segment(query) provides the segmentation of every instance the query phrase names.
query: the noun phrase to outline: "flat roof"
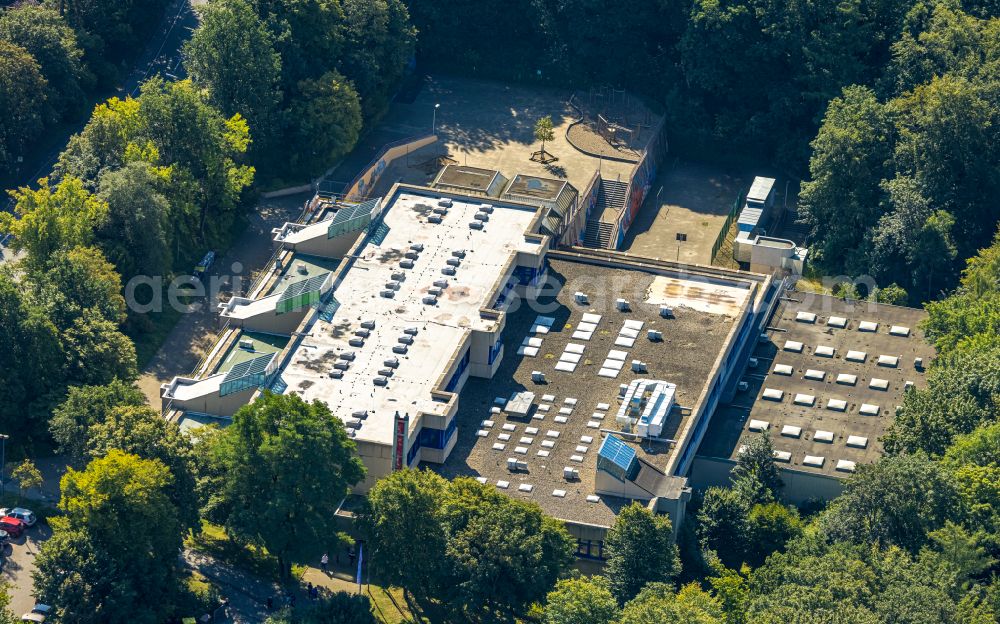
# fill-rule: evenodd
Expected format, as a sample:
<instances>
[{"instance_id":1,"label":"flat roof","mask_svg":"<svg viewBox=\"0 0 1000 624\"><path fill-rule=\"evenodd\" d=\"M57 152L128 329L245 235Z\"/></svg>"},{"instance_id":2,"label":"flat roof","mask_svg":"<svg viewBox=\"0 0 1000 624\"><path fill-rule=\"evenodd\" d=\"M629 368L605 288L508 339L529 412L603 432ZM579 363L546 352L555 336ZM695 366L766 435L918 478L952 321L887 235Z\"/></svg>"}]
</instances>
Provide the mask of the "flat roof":
<instances>
[{"instance_id":1,"label":"flat roof","mask_svg":"<svg viewBox=\"0 0 1000 624\"><path fill-rule=\"evenodd\" d=\"M434 184L443 185L485 192L500 173L500 171L463 165L445 165Z\"/></svg>"},{"instance_id":2,"label":"flat roof","mask_svg":"<svg viewBox=\"0 0 1000 624\"><path fill-rule=\"evenodd\" d=\"M323 399L337 416L347 421L355 411L368 410L368 416L355 438L387 445L391 443L394 412L442 414L444 404L435 401L431 394L470 328L490 328L495 321L481 318L479 310L490 303L495 285L506 266L519 251L538 254L543 240L524 236L536 217L536 208L491 200L494 209L481 231L468 227L483 204L481 198L455 199L439 225L428 221L438 206L438 195L404 188L394 194L383 211L382 223L376 234L369 234L351 250L353 258L339 270L333 296L339 304L330 322L314 317L280 375L288 393L295 392L308 401ZM401 361L385 387L373 383L386 359L396 357ZM338 358L347 351L357 354L340 379L330 377ZM364 321L374 321L374 327L362 348L349 345ZM418 330L405 355L392 353L407 328ZM436 305L423 303L435 281L449 280ZM441 273L457 249L466 251L454 276ZM410 269L402 269L400 263L413 245L425 245ZM381 295L397 271L406 275L391 299Z\"/></svg>"},{"instance_id":3,"label":"flat roof","mask_svg":"<svg viewBox=\"0 0 1000 624\"><path fill-rule=\"evenodd\" d=\"M280 352L290 342L288 337L256 332L242 331L222 357L218 366L212 374L228 372L237 364L265 355ZM241 348L240 343L249 339L253 344L253 350Z\"/></svg>"},{"instance_id":4,"label":"flat roof","mask_svg":"<svg viewBox=\"0 0 1000 624\"><path fill-rule=\"evenodd\" d=\"M665 277L637 268L612 267L554 258L549 254L549 274L561 288L553 295L550 290L533 303L523 302L509 313L503 334L504 358L493 379L470 378L461 392L457 416L458 441L443 465L424 464L448 477L469 476L484 478L490 485L508 481L507 495L535 501L549 514L564 520L608 526L627 499L601 494L597 503L586 500L594 494L598 449L608 430L619 431L615 418L619 408L619 386L635 379L658 379L677 384L677 407L670 415L661 437L670 440L679 436L694 409L735 321L728 307L705 309L704 298L715 287L694 277L672 281L676 285L673 318L660 317L659 291L653 286ZM625 444L636 449L639 460L664 472L676 448L672 442L646 440L640 445L626 439ZM491 413L495 399L524 391L535 393L533 415L527 419ZM626 321L643 323L632 347L616 344ZM618 377L599 376L606 359L614 352L625 360ZM563 372L555 369L565 354L582 349L575 371ZM541 345L534 358L517 352L527 338L541 338ZM601 315L588 340L573 334L586 329L584 315ZM539 316L551 318L551 330L543 335L530 333ZM508 472L507 459L513 457L528 463L528 471ZM565 466L579 469L579 480L567 481L562 477ZM631 360L646 362L646 373L632 372ZM662 331L662 342L653 342L647 338L648 329ZM630 310L622 313L614 305L618 298L628 299ZM588 295L587 305L576 304L574 296L578 290ZM546 383L534 383L532 372L543 372ZM523 483L533 486L529 493L518 489ZM494 450L493 444L504 443L504 450ZM492 426L483 429L483 420L492 421ZM744 290L743 303L747 304L749 290ZM527 450L523 455L514 451L519 446ZM553 496L554 490L563 490L564 496ZM549 431L559 432L557 438L548 436ZM548 450L547 458L537 455ZM567 415L559 411L571 407ZM549 449L542 443L554 442Z\"/></svg>"},{"instance_id":5,"label":"flat roof","mask_svg":"<svg viewBox=\"0 0 1000 624\"><path fill-rule=\"evenodd\" d=\"M772 317L765 342L758 342L752 357L758 358L758 367L743 372L750 389L737 393L732 402L716 409L698 455L735 460L747 439L765 422L776 451L790 453L789 461L777 463L784 469L846 477L851 472L837 469L838 460L852 461L858 466L875 462L883 453L881 438L902 401L907 380L917 387L925 386L925 370L935 352L919 327L926 315L923 310L865 302L848 302L835 297L789 290ZM823 457L822 467L804 463L806 456ZM889 333L894 328L909 328L906 337ZM923 371L915 368L914 358L923 358ZM780 400L769 400L763 396L768 389L775 398L781 392ZM862 413L874 410L862 406L877 406L877 416ZM870 323L877 323L876 331L862 331Z\"/></svg>"},{"instance_id":6,"label":"flat roof","mask_svg":"<svg viewBox=\"0 0 1000 624\"><path fill-rule=\"evenodd\" d=\"M508 185L504 192L506 194L512 194L537 198L545 200L554 200L558 197L562 190L568 183L567 181L533 176L521 174L517 174Z\"/></svg>"}]
</instances>

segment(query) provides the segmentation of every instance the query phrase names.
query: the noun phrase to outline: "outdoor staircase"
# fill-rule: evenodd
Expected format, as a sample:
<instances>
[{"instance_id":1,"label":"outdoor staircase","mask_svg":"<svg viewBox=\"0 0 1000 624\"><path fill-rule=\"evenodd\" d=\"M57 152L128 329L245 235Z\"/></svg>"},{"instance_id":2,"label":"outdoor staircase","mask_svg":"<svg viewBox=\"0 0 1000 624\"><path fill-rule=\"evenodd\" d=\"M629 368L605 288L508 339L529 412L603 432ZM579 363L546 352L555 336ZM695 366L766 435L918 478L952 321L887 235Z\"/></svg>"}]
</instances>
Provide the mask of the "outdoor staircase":
<instances>
[{"instance_id":1,"label":"outdoor staircase","mask_svg":"<svg viewBox=\"0 0 1000 624\"><path fill-rule=\"evenodd\" d=\"M801 217L795 209L785 212L784 220L781 229L781 237L791 240L799 245L805 245L810 233L810 227Z\"/></svg>"},{"instance_id":2,"label":"outdoor staircase","mask_svg":"<svg viewBox=\"0 0 1000 624\"><path fill-rule=\"evenodd\" d=\"M598 207L602 214L605 209L612 208L617 214L624 207L626 199L627 186L626 182L602 179L598 199Z\"/></svg>"},{"instance_id":3,"label":"outdoor staircase","mask_svg":"<svg viewBox=\"0 0 1000 624\"><path fill-rule=\"evenodd\" d=\"M591 248L606 249L612 249L613 224L606 215L619 215L625 204L627 188L627 184L623 182L614 180L607 180L602 178L598 193L597 201L584 233L583 246Z\"/></svg>"},{"instance_id":4,"label":"outdoor staircase","mask_svg":"<svg viewBox=\"0 0 1000 624\"><path fill-rule=\"evenodd\" d=\"M611 238L613 231L613 225L596 219L592 219L587 222L587 226L584 234L583 247L599 249L611 249Z\"/></svg>"}]
</instances>

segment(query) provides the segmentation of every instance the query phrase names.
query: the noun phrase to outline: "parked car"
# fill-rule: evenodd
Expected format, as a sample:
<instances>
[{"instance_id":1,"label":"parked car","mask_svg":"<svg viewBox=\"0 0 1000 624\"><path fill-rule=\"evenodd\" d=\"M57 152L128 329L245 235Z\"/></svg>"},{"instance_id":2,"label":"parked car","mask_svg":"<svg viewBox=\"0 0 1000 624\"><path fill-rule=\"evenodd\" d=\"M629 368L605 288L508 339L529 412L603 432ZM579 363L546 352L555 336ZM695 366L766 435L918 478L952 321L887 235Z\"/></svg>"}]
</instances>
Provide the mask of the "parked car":
<instances>
[{"instance_id":1,"label":"parked car","mask_svg":"<svg viewBox=\"0 0 1000 624\"><path fill-rule=\"evenodd\" d=\"M8 516L0 517L0 530L6 531L10 537L19 538L27 528L24 522L19 519Z\"/></svg>"},{"instance_id":2,"label":"parked car","mask_svg":"<svg viewBox=\"0 0 1000 624\"><path fill-rule=\"evenodd\" d=\"M11 509L4 508L0 508L0 516L4 516L16 518L22 521L28 528L36 524L37 518L31 510L19 507L16 507Z\"/></svg>"},{"instance_id":3,"label":"parked car","mask_svg":"<svg viewBox=\"0 0 1000 624\"><path fill-rule=\"evenodd\" d=\"M41 603L36 603L30 612L23 614L21 618L22 622L34 624L43 624L51 612L52 607Z\"/></svg>"}]
</instances>

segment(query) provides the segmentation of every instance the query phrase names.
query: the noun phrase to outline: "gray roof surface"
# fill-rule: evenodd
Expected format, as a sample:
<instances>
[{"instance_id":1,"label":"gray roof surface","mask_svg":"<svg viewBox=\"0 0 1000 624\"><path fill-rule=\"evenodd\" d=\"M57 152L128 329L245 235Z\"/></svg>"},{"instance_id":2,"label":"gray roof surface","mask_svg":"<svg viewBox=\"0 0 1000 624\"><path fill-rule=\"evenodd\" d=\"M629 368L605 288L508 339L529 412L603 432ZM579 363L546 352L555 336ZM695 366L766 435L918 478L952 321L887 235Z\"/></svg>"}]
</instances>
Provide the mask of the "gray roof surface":
<instances>
[{"instance_id":1,"label":"gray roof surface","mask_svg":"<svg viewBox=\"0 0 1000 624\"><path fill-rule=\"evenodd\" d=\"M911 381L919 388L925 384L925 372L914 367L914 357L923 358L924 371L934 352L918 326L925 314L922 310L863 302L849 303L835 297L788 291L789 300L780 302L770 323L767 342L758 342L753 355L759 362L757 369L746 369L743 379L749 383L748 391L738 392L731 403L718 407L698 452L701 456L735 459L748 438L758 434L749 430L751 420L766 421L776 451L791 452L790 462L778 464L783 468L843 477L851 473L836 469L838 459L853 461L858 465L873 463L883 452L881 437L894 417L896 405L901 404L905 381ZM761 394L766 387L784 392L781 402L762 399ZM823 468L802 465L805 455L824 457ZM895 368L877 364L880 355L898 356L900 360ZM815 396L815 403L812 407L794 404L796 394ZM866 352L865 362L846 361L845 356L849 350ZM889 329L893 324L910 328L909 337L889 335ZM866 448L850 447L846 443L849 436L868 438ZM837 383L838 374L857 375L857 382L854 386ZM858 409L864 404L878 405L878 416L862 415ZM859 324L865 321L878 322L877 332L858 331ZM814 324L796 320L800 311L817 314ZM837 411L827 407L829 399L846 401L846 410ZM847 319L847 327L837 328L827 324L831 316ZM817 356L816 347L834 347L834 357ZM886 380L889 388L881 390L868 387L872 379ZM781 434L786 426L802 428L799 438ZM816 431L832 432L833 442L816 441ZM785 348L786 341L803 343L799 354ZM806 372L811 370L826 373L822 380L805 378ZM775 366L791 366L792 375L775 374Z\"/></svg>"}]
</instances>

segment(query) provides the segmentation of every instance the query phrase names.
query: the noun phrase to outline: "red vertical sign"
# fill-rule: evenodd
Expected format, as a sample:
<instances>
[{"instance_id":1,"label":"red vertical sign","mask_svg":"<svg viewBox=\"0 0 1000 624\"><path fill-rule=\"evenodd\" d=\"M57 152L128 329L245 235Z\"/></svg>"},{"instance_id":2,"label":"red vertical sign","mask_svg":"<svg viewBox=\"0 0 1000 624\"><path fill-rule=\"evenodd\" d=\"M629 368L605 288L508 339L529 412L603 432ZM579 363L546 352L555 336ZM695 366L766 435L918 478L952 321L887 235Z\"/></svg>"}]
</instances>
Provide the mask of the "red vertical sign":
<instances>
[{"instance_id":1,"label":"red vertical sign","mask_svg":"<svg viewBox=\"0 0 1000 624\"><path fill-rule=\"evenodd\" d=\"M393 448L393 470L402 470L405 466L404 462L405 454L405 444L407 435L408 423L408 414L401 416L397 411L395 414L394 427L395 425L395 440Z\"/></svg>"}]
</instances>

